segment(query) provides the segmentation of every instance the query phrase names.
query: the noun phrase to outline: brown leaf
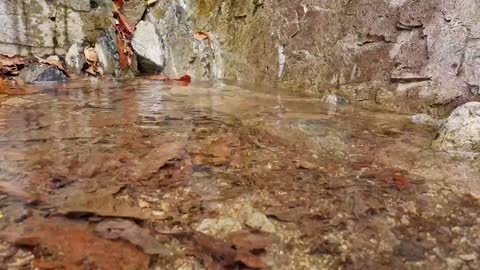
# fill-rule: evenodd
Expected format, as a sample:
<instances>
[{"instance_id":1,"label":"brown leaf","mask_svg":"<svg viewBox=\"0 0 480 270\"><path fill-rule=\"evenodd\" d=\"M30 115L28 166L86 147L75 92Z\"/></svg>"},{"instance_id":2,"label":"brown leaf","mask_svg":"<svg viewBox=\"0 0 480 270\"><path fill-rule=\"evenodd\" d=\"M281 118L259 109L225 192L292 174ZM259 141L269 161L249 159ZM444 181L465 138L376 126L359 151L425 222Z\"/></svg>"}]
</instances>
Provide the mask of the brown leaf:
<instances>
[{"instance_id":1,"label":"brown leaf","mask_svg":"<svg viewBox=\"0 0 480 270\"><path fill-rule=\"evenodd\" d=\"M297 160L295 163L297 168L299 169L314 170L318 168L319 167L315 164L311 162L304 160Z\"/></svg>"},{"instance_id":2,"label":"brown leaf","mask_svg":"<svg viewBox=\"0 0 480 270\"><path fill-rule=\"evenodd\" d=\"M9 87L6 81L1 78L0 79L0 92L2 92L6 90L8 87L9 89Z\"/></svg>"},{"instance_id":3,"label":"brown leaf","mask_svg":"<svg viewBox=\"0 0 480 270\"><path fill-rule=\"evenodd\" d=\"M194 38L197 40L201 41L206 40L210 40L209 34L207 32L199 31L194 34Z\"/></svg>"},{"instance_id":4,"label":"brown leaf","mask_svg":"<svg viewBox=\"0 0 480 270\"><path fill-rule=\"evenodd\" d=\"M81 191L69 197L63 202L63 201L59 204L58 208L61 213L67 214L88 213L108 217L116 217L133 218L143 220L150 218L150 215L146 213L134 203L128 201L115 198L114 194L120 189L117 187L112 187L114 188L98 190L93 193L86 193Z\"/></svg>"},{"instance_id":5,"label":"brown leaf","mask_svg":"<svg viewBox=\"0 0 480 270\"><path fill-rule=\"evenodd\" d=\"M84 53L86 60L90 63L88 64L93 65L97 63L98 63L99 59L97 54L94 48L90 47L84 49Z\"/></svg>"},{"instance_id":6,"label":"brown leaf","mask_svg":"<svg viewBox=\"0 0 480 270\"><path fill-rule=\"evenodd\" d=\"M56 67L60 70L64 72L66 74L65 68L62 62L57 60L49 59L43 59L39 57L36 57L39 62L40 63L45 64L52 65Z\"/></svg>"},{"instance_id":7,"label":"brown leaf","mask_svg":"<svg viewBox=\"0 0 480 270\"><path fill-rule=\"evenodd\" d=\"M135 247L125 242L107 240L94 235L89 231L87 226L77 224L62 218L42 219L44 218L30 218L21 224L15 224L9 227L1 233L0 237L4 240L12 243L34 247L38 246L51 252L56 260L61 263L64 269L76 270L93 269L148 269L149 261L149 257L140 251Z\"/></svg>"},{"instance_id":8,"label":"brown leaf","mask_svg":"<svg viewBox=\"0 0 480 270\"><path fill-rule=\"evenodd\" d=\"M117 9L116 12L118 19L118 30L127 36L130 37L132 36L135 30L135 27L131 25L127 18Z\"/></svg>"},{"instance_id":9,"label":"brown leaf","mask_svg":"<svg viewBox=\"0 0 480 270\"><path fill-rule=\"evenodd\" d=\"M258 250L264 250L272 245L272 239L268 236L264 234L256 233L252 233L248 231L240 231L234 232L228 235L228 239L234 244L237 249L243 249L251 251Z\"/></svg>"},{"instance_id":10,"label":"brown leaf","mask_svg":"<svg viewBox=\"0 0 480 270\"><path fill-rule=\"evenodd\" d=\"M146 156L142 158L141 164L137 172L137 179L143 180L148 179L156 173L169 161L175 159L180 158L182 154L182 150L185 148L185 144L182 142L170 142L159 146L151 150Z\"/></svg>"},{"instance_id":11,"label":"brown leaf","mask_svg":"<svg viewBox=\"0 0 480 270\"><path fill-rule=\"evenodd\" d=\"M129 67L130 63L129 58L125 44L125 43L121 35L117 35L117 47L119 54L119 62L120 66L122 69L126 69Z\"/></svg>"},{"instance_id":12,"label":"brown leaf","mask_svg":"<svg viewBox=\"0 0 480 270\"><path fill-rule=\"evenodd\" d=\"M24 200L28 202L35 202L39 200L39 198L24 191L23 188L17 187L14 185L8 182L2 181L0 184L0 193L6 194L19 199Z\"/></svg>"},{"instance_id":13,"label":"brown leaf","mask_svg":"<svg viewBox=\"0 0 480 270\"><path fill-rule=\"evenodd\" d=\"M100 222L95 228L95 231L98 235L111 240L122 239L127 241L136 246L140 247L146 254L153 255L169 255L170 253L166 248L166 247L153 237L148 230L144 229L139 226L134 222L130 220L113 219Z\"/></svg>"},{"instance_id":14,"label":"brown leaf","mask_svg":"<svg viewBox=\"0 0 480 270\"><path fill-rule=\"evenodd\" d=\"M111 0L113 1L115 6L119 9L120 9L124 6L125 2L125 0Z\"/></svg>"},{"instance_id":15,"label":"brown leaf","mask_svg":"<svg viewBox=\"0 0 480 270\"><path fill-rule=\"evenodd\" d=\"M192 236L193 241L195 246L194 246L198 253L194 254L204 261L205 264L210 266L209 269L223 269L217 267L220 262L224 267L233 266L238 263L242 263L248 267L256 269L266 268L267 266L260 258L249 251L245 249L236 249L232 248L232 245L226 242L209 236L195 231Z\"/></svg>"}]
</instances>

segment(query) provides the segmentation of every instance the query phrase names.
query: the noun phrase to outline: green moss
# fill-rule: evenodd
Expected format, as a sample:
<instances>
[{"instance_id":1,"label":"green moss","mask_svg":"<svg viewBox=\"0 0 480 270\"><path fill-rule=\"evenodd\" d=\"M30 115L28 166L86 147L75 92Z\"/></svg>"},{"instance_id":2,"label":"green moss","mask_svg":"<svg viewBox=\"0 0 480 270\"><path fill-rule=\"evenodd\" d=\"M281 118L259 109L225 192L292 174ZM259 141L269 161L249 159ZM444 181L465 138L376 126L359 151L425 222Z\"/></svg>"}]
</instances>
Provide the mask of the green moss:
<instances>
[{"instance_id":1,"label":"green moss","mask_svg":"<svg viewBox=\"0 0 480 270\"><path fill-rule=\"evenodd\" d=\"M221 0L201 0L197 1L197 7L198 15L205 18L208 18L213 11L218 7L221 2Z\"/></svg>"}]
</instances>

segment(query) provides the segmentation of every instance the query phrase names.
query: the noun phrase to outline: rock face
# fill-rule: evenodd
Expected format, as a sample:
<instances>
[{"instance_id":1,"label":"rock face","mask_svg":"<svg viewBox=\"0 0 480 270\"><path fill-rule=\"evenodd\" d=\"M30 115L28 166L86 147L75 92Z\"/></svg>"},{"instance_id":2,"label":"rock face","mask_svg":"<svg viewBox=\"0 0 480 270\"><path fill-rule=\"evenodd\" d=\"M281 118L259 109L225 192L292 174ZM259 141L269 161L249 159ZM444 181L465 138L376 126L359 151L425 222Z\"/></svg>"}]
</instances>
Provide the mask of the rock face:
<instances>
[{"instance_id":1,"label":"rock face","mask_svg":"<svg viewBox=\"0 0 480 270\"><path fill-rule=\"evenodd\" d=\"M165 62L164 49L160 39L157 33L154 25L150 22L145 21L141 21L137 26L137 27L132 40L132 45L134 50L138 57L139 63L139 67L142 72L149 73L153 73L162 71Z\"/></svg>"},{"instance_id":2,"label":"rock face","mask_svg":"<svg viewBox=\"0 0 480 270\"><path fill-rule=\"evenodd\" d=\"M84 41L94 43L99 34L109 26L114 25L112 1L108 0L14 0L10 1L0 1L0 23L2 26L0 29L0 53L7 54L19 54L23 55L34 54L38 55L55 54L65 54L66 52L73 43Z\"/></svg>"},{"instance_id":3,"label":"rock face","mask_svg":"<svg viewBox=\"0 0 480 270\"><path fill-rule=\"evenodd\" d=\"M323 95L333 89L353 102L373 101L388 105L394 109L415 111L446 107L453 108L467 101L478 98L480 81L480 7L477 0L421 0L299 0L285 1L263 0L248 1L220 0L182 1L167 0L159 2L147 12L146 19L154 23L164 42L167 49L166 71L187 71L196 77L234 79L271 83L311 95ZM198 41L193 38L195 31L209 32L211 41Z\"/></svg>"},{"instance_id":4,"label":"rock face","mask_svg":"<svg viewBox=\"0 0 480 270\"><path fill-rule=\"evenodd\" d=\"M441 127L437 137L431 146L435 149L445 151L472 152L480 152L480 102L470 102L461 106L454 110L446 121Z\"/></svg>"}]
</instances>

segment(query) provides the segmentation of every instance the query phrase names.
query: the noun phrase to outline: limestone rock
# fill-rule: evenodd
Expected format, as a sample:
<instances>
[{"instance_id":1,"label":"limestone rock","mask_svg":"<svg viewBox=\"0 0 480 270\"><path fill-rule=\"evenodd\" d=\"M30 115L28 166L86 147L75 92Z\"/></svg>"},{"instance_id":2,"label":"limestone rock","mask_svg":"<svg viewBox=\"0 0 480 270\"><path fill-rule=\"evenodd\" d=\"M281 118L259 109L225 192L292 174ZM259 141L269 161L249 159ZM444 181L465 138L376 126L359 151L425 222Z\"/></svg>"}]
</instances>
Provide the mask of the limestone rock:
<instances>
[{"instance_id":1,"label":"limestone rock","mask_svg":"<svg viewBox=\"0 0 480 270\"><path fill-rule=\"evenodd\" d=\"M20 71L19 77L23 82L30 83L55 82L62 81L67 81L68 77L60 70L53 65L37 64L33 64L26 67Z\"/></svg>"},{"instance_id":2,"label":"limestone rock","mask_svg":"<svg viewBox=\"0 0 480 270\"><path fill-rule=\"evenodd\" d=\"M248 204L243 206L240 210L240 212L239 216L247 226L253 229L265 232L271 233L275 233L275 227L271 222L266 216L266 215L258 211Z\"/></svg>"},{"instance_id":3,"label":"limestone rock","mask_svg":"<svg viewBox=\"0 0 480 270\"><path fill-rule=\"evenodd\" d=\"M232 218L226 217L215 219L205 219L200 223L196 229L198 231L207 234L207 235L224 237L233 232L237 231L242 230L242 226L240 222Z\"/></svg>"},{"instance_id":4,"label":"limestone rock","mask_svg":"<svg viewBox=\"0 0 480 270\"><path fill-rule=\"evenodd\" d=\"M134 50L138 57L139 67L142 72L149 73L159 72L163 69L165 62L165 54L163 46L153 23L145 21L138 22L138 24L132 40L132 45Z\"/></svg>"},{"instance_id":5,"label":"limestone rock","mask_svg":"<svg viewBox=\"0 0 480 270\"><path fill-rule=\"evenodd\" d=\"M78 75L80 75L84 66L86 63L84 52L85 46L81 43L74 43L67 52L65 61L66 59L67 70L74 73Z\"/></svg>"},{"instance_id":6,"label":"limestone rock","mask_svg":"<svg viewBox=\"0 0 480 270\"><path fill-rule=\"evenodd\" d=\"M127 19L130 24L135 25L142 19L143 15L145 12L147 6L145 0L128 0L130 1L126 1L122 9L123 14Z\"/></svg>"},{"instance_id":7,"label":"limestone rock","mask_svg":"<svg viewBox=\"0 0 480 270\"><path fill-rule=\"evenodd\" d=\"M118 75L120 71L119 60L119 56L116 41L116 35L115 31L111 28L109 28L99 37L95 45L95 50L98 56L99 62L103 70L103 74L108 75Z\"/></svg>"},{"instance_id":8,"label":"limestone rock","mask_svg":"<svg viewBox=\"0 0 480 270\"><path fill-rule=\"evenodd\" d=\"M422 125L432 126L436 127L440 125L442 122L442 120L438 120L427 114L416 114L411 117L412 123Z\"/></svg>"},{"instance_id":9,"label":"limestone rock","mask_svg":"<svg viewBox=\"0 0 480 270\"><path fill-rule=\"evenodd\" d=\"M455 109L441 127L436 138L432 144L432 147L437 150L459 152L480 152L480 102L469 102Z\"/></svg>"},{"instance_id":10,"label":"limestone rock","mask_svg":"<svg viewBox=\"0 0 480 270\"><path fill-rule=\"evenodd\" d=\"M332 94L331 94L323 97L322 100L323 102L329 105L337 106L340 105L346 105L348 102L344 97Z\"/></svg>"}]
</instances>

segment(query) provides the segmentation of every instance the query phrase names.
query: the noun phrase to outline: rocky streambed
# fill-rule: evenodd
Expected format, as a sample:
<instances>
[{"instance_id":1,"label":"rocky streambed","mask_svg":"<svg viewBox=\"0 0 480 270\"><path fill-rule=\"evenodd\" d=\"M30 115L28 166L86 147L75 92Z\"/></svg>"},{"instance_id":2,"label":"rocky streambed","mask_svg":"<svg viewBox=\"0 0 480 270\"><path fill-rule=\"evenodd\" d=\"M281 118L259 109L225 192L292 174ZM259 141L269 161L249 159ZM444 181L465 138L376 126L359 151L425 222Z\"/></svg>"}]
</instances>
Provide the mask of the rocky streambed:
<instances>
[{"instance_id":1,"label":"rocky streambed","mask_svg":"<svg viewBox=\"0 0 480 270\"><path fill-rule=\"evenodd\" d=\"M437 132L431 126L412 123L411 116L325 103L318 99L269 94L219 82L206 82L195 84L138 79L131 81L78 81L61 84L37 86L38 93L24 96L0 96L0 249L1 269L440 269L478 269L480 194L478 159L454 156L430 148ZM438 136L437 141L452 141L446 137ZM465 115L463 109L454 115Z\"/></svg>"}]
</instances>

